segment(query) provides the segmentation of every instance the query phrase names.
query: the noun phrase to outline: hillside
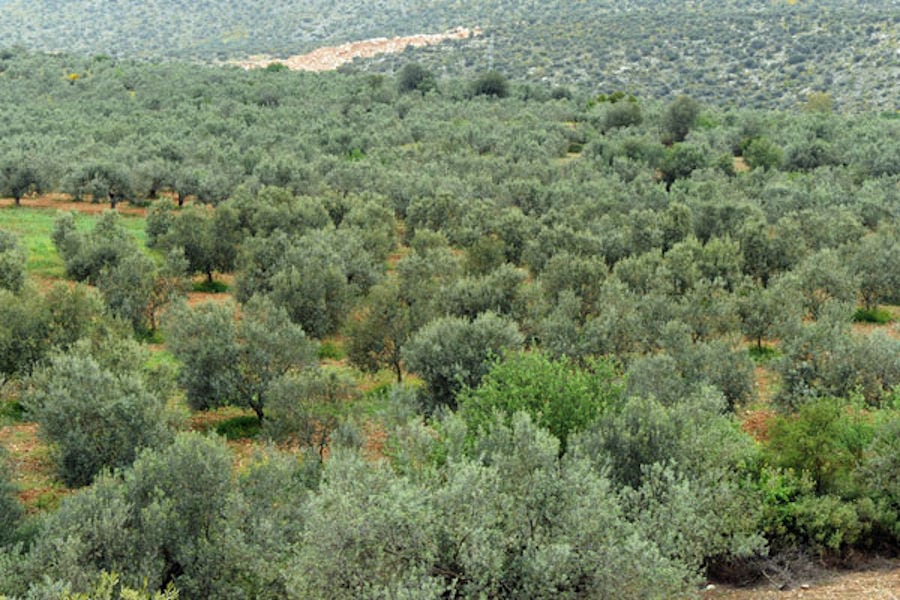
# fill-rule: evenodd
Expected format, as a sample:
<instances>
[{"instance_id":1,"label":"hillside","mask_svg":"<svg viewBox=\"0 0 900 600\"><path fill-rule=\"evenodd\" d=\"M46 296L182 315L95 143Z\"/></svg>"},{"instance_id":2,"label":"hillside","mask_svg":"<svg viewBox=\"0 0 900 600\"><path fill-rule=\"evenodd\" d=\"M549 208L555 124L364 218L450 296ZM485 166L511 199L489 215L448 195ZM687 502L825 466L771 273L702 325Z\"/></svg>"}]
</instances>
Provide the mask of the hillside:
<instances>
[{"instance_id":1,"label":"hillside","mask_svg":"<svg viewBox=\"0 0 900 600\"><path fill-rule=\"evenodd\" d=\"M685 93L706 101L760 107L794 107L812 91L830 92L840 109L896 110L900 75L897 2L852 2L848 0L754 2L747 0L688 2L684 0L611 2L605 0L532 2L429 1L384 0L373 5L347 1L285 0L242 2L227 0L187 3L176 0L105 2L98 0L8 0L0 5L0 40L30 49L159 59L172 57L206 61L240 59L259 54L282 58L370 38L427 34L457 27L483 28L485 36L412 51L405 57L387 56L360 62L356 68L392 73L409 60L419 60L436 72L452 77L494 67L515 78L561 85L578 85L605 92L621 89L638 95L660 97Z\"/></svg>"}]
</instances>

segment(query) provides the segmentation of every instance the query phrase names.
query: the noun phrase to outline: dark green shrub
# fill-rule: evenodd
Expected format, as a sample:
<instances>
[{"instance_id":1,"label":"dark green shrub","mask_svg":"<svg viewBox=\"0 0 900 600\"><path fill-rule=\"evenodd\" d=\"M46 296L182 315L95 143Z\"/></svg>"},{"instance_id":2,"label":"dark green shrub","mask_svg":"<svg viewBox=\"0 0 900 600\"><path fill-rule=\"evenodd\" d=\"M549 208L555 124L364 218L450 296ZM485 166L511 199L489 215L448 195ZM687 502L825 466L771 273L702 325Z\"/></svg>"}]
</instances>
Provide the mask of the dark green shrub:
<instances>
[{"instance_id":1,"label":"dark green shrub","mask_svg":"<svg viewBox=\"0 0 900 600\"><path fill-rule=\"evenodd\" d=\"M228 440L247 439L257 437L261 430L259 419L255 416L249 415L245 415L232 418L224 421L216 426L215 430L217 434Z\"/></svg>"},{"instance_id":2,"label":"dark green shrub","mask_svg":"<svg viewBox=\"0 0 900 600\"><path fill-rule=\"evenodd\" d=\"M191 287L192 291L202 293L220 294L225 293L229 290L229 286L225 283L221 281L215 280L211 282L207 279L199 282L193 282Z\"/></svg>"},{"instance_id":3,"label":"dark green shrub","mask_svg":"<svg viewBox=\"0 0 900 600\"><path fill-rule=\"evenodd\" d=\"M895 320L894 316L891 312L884 309L875 308L869 309L861 308L856 310L853 316L853 320L856 322L870 323L882 325L887 324Z\"/></svg>"},{"instance_id":4,"label":"dark green shrub","mask_svg":"<svg viewBox=\"0 0 900 600\"><path fill-rule=\"evenodd\" d=\"M778 416L769 428L769 439L766 450L770 463L779 468L792 469L798 473L808 473L818 493L852 493L854 485L852 474L855 468L862 460L865 451L874 438L874 428L871 418L857 406L836 398L819 398L803 404L796 413Z\"/></svg>"},{"instance_id":5,"label":"dark green shrub","mask_svg":"<svg viewBox=\"0 0 900 600\"><path fill-rule=\"evenodd\" d=\"M424 94L436 88L436 81L433 74L418 63L407 63L400 70L397 77L397 85L400 93L406 93L415 91Z\"/></svg>"},{"instance_id":6,"label":"dark green shrub","mask_svg":"<svg viewBox=\"0 0 900 600\"><path fill-rule=\"evenodd\" d=\"M509 94L509 84L505 76L496 71L488 71L478 76L472 85L472 93L476 96L484 96L500 98L506 98Z\"/></svg>"}]
</instances>

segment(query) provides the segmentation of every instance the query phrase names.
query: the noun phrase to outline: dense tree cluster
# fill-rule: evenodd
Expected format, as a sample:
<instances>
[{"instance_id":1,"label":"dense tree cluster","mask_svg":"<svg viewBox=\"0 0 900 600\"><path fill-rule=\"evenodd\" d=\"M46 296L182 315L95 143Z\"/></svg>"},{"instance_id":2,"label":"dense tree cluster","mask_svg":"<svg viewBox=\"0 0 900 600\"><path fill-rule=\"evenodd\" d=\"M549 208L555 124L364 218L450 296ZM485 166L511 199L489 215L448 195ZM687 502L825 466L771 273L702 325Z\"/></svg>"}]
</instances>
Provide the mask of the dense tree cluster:
<instances>
[{"instance_id":1,"label":"dense tree cluster","mask_svg":"<svg viewBox=\"0 0 900 600\"><path fill-rule=\"evenodd\" d=\"M686 97L664 100L554 90L504 79L433 80L410 70L408 81L338 73L318 75L17 54L5 57L0 93L52 98L52 103L0 104L2 133L41 170L41 187L101 202L148 204L145 249L111 210L83 222L63 212L51 236L67 277L80 282L41 291L27 273L24 245L14 234L0 233L0 370L5 404L16 404L40 429L61 480L76 488L55 510L23 518L8 475L0 468L0 545L0 595L62 598L111 585L163 594L171 583L184 598L533 597L676 597L690 594L705 575L723 567L748 570L766 555L799 549L825 556L896 547L900 540L897 447L900 347L894 327L855 327L852 319L880 320L886 305L900 304L896 259L900 236L900 121L885 115L719 109ZM263 437L279 444L235 463L223 439L185 429L176 409L202 411L239 405ZM738 416L758 403L757 368L778 379L766 398L775 416L757 439L741 429ZM181 303L191 273L201 289L230 286L234 300ZM81 175L101 163L130 183L119 185L96 169L87 183ZM158 343L149 359L134 334ZM3 211L30 211L27 194Z\"/></svg>"}]
</instances>

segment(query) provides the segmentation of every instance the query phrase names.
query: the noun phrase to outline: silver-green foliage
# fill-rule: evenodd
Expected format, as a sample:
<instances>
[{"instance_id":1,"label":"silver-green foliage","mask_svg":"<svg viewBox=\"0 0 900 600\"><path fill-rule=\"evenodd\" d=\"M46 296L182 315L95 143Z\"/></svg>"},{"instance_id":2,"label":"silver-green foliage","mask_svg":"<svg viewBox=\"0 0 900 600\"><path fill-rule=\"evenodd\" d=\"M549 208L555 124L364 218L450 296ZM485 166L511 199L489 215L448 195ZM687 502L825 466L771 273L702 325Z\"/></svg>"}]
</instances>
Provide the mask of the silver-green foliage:
<instances>
[{"instance_id":1,"label":"silver-green foliage","mask_svg":"<svg viewBox=\"0 0 900 600\"><path fill-rule=\"evenodd\" d=\"M488 370L492 358L501 355L504 350L518 348L524 342L515 322L487 311L471 321L455 317L445 317L431 322L416 333L403 348L403 356L409 371L419 374L425 381L430 395L430 409L442 405L455 406L455 394L465 386L475 387Z\"/></svg>"},{"instance_id":2,"label":"silver-green foliage","mask_svg":"<svg viewBox=\"0 0 900 600\"><path fill-rule=\"evenodd\" d=\"M270 385L292 370L299 370L311 364L315 357L315 343L308 339L300 326L290 320L286 311L275 306L267 297L253 297L243 306L239 319L235 317L237 307L232 303L215 304L209 303L190 309L185 306L178 307L169 324L170 345L173 353L182 363L179 380L186 390L188 401L193 408L201 409L230 404L242 404L252 409L262 422Z\"/></svg>"},{"instance_id":3,"label":"silver-green foliage","mask_svg":"<svg viewBox=\"0 0 900 600\"><path fill-rule=\"evenodd\" d=\"M619 485L627 514L664 553L691 569L700 569L707 560L722 555L746 556L762 550L765 542L756 532L756 499L738 474L756 461L753 441L738 428L734 419L723 414L725 403L720 393L707 388L668 407L651 398L630 398L620 411L604 414L592 429L579 436L573 443L572 454L590 459Z\"/></svg>"},{"instance_id":4,"label":"silver-green foliage","mask_svg":"<svg viewBox=\"0 0 900 600\"><path fill-rule=\"evenodd\" d=\"M26 251L15 234L0 229L0 289L5 289L15 293L21 290L25 283L25 268L27 257Z\"/></svg>"},{"instance_id":5,"label":"silver-green foliage","mask_svg":"<svg viewBox=\"0 0 900 600\"><path fill-rule=\"evenodd\" d=\"M48 363L32 374L28 391L23 399L27 411L40 426L40 434L51 443L59 476L70 486L88 485L101 470L125 467L131 463L142 448L156 447L166 442L171 435L167 425L166 400L141 370L140 362L142 354L125 341L114 343L108 340L110 346L102 351L121 355L98 356L98 350L85 343L75 345L71 351L51 356Z\"/></svg>"},{"instance_id":6,"label":"silver-green foliage","mask_svg":"<svg viewBox=\"0 0 900 600\"><path fill-rule=\"evenodd\" d=\"M7 464L7 455L4 447L0 446L0 547L12 540L17 527L24 512L15 494L17 489L11 480L11 474Z\"/></svg>"}]
</instances>

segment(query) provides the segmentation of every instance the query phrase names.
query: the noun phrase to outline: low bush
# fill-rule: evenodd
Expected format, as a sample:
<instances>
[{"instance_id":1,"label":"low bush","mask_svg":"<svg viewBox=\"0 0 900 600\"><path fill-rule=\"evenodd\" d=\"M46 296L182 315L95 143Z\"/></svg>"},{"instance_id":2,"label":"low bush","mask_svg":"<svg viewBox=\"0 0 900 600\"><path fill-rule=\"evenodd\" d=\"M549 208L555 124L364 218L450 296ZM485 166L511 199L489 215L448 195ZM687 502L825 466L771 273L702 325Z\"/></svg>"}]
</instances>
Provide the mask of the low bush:
<instances>
[{"instance_id":1,"label":"low bush","mask_svg":"<svg viewBox=\"0 0 900 600\"><path fill-rule=\"evenodd\" d=\"M888 311L884 309L875 308L869 309L861 308L856 310L853 316L853 320L856 322L870 323L883 325L891 322L895 320L894 316Z\"/></svg>"}]
</instances>

